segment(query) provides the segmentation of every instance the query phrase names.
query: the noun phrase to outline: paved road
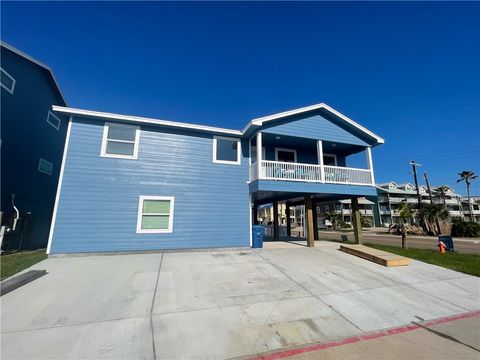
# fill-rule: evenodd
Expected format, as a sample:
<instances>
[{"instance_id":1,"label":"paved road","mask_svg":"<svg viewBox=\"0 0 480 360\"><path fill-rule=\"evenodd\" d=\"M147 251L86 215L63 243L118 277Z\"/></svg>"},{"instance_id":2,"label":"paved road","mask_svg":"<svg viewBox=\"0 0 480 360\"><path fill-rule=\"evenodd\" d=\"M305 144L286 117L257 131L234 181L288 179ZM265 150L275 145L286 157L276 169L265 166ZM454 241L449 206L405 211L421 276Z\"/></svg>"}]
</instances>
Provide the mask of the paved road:
<instances>
[{"instance_id":1,"label":"paved road","mask_svg":"<svg viewBox=\"0 0 480 360\"><path fill-rule=\"evenodd\" d=\"M478 310L480 305L479 278L416 261L405 267L387 268L339 251L339 243L320 242L316 248L252 249L99 256L66 257L50 258L34 265L31 269L48 271L46 275L1 297L1 359L108 359L169 359L228 358L258 354L316 342L330 342L411 323L419 318L430 320ZM409 346L400 340L396 346Z\"/></svg>"},{"instance_id":2,"label":"paved road","mask_svg":"<svg viewBox=\"0 0 480 360\"><path fill-rule=\"evenodd\" d=\"M401 247L401 237L397 235L381 234L373 234L367 231L363 231L363 241L374 244L379 244L397 246ZM438 245L438 237L416 236L409 235L407 238L408 246L414 248L438 250L437 243ZM480 254L480 239L454 238L455 251L461 253L467 253ZM319 231L320 239L329 240L342 240L342 237L347 236L350 241L353 241L353 233L348 233L329 231Z\"/></svg>"}]
</instances>

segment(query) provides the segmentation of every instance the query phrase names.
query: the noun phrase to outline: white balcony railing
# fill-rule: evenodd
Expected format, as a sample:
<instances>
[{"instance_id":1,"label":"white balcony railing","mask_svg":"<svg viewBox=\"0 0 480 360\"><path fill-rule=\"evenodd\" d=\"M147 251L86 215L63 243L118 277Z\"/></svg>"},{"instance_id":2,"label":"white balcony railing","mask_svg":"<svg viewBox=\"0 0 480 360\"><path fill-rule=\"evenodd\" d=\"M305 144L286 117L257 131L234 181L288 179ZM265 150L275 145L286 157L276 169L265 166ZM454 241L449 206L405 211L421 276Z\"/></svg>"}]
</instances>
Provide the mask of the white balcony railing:
<instances>
[{"instance_id":1,"label":"white balcony railing","mask_svg":"<svg viewBox=\"0 0 480 360\"><path fill-rule=\"evenodd\" d=\"M309 164L282 162L262 160L260 170L257 161L250 166L250 180L253 181L260 179L267 180L285 180L290 181L313 182L338 183L344 184L367 185L373 185L372 180L371 171L366 169L362 169L332 166L324 166L313 164Z\"/></svg>"}]
</instances>

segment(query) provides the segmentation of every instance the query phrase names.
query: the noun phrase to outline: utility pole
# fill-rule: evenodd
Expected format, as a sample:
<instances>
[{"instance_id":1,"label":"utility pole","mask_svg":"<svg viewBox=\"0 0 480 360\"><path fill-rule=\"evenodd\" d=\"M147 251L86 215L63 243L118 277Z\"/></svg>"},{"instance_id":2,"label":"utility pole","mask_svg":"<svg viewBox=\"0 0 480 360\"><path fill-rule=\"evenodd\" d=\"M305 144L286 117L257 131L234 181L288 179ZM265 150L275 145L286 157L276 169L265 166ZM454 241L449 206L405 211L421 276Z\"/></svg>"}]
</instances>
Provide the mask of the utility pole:
<instances>
[{"instance_id":1,"label":"utility pole","mask_svg":"<svg viewBox=\"0 0 480 360\"><path fill-rule=\"evenodd\" d=\"M428 191L430 200L432 205L434 204L432 193L429 182L427 172L424 172L424 176ZM437 217L435 217L435 220L437 228L438 235L441 235L441 230L439 221Z\"/></svg>"},{"instance_id":2,"label":"utility pole","mask_svg":"<svg viewBox=\"0 0 480 360\"><path fill-rule=\"evenodd\" d=\"M416 167L421 165L412 160L409 164L412 165L413 172L415 184L416 188L419 211L419 214L420 224L422 228L426 233L427 231L424 220L422 208L420 191L419 190Z\"/></svg>"}]
</instances>

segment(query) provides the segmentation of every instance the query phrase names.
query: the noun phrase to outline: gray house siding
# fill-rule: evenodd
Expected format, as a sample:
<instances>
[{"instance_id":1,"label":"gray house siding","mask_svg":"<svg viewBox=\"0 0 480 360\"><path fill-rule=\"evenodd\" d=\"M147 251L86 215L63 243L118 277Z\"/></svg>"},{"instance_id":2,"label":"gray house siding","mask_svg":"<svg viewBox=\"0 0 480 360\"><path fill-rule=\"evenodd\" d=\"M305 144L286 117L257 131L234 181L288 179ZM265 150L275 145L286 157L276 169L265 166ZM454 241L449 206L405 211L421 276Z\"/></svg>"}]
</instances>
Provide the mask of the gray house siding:
<instances>
[{"instance_id":1,"label":"gray house siding","mask_svg":"<svg viewBox=\"0 0 480 360\"><path fill-rule=\"evenodd\" d=\"M250 220L248 176L248 142L242 142L241 165L213 163L213 134L146 126L141 126L138 159L120 159L100 157L104 123L74 116L72 124L59 200L56 221L51 244L51 253L97 252L220 247L250 247ZM141 234L136 233L139 199L141 195L175 197L173 228L173 233Z\"/></svg>"}]
</instances>

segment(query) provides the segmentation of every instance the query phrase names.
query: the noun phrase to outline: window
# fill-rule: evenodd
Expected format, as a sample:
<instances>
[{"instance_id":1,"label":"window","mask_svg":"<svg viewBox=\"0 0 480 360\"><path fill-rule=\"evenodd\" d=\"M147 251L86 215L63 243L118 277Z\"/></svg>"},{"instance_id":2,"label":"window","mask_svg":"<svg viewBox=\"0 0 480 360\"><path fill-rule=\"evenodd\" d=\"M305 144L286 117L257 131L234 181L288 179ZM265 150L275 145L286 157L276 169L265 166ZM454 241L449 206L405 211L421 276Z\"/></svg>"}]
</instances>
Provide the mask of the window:
<instances>
[{"instance_id":1,"label":"window","mask_svg":"<svg viewBox=\"0 0 480 360\"><path fill-rule=\"evenodd\" d=\"M342 208L341 204L337 204L336 206L336 210L339 211L343 210L342 209Z\"/></svg>"},{"instance_id":2,"label":"window","mask_svg":"<svg viewBox=\"0 0 480 360\"><path fill-rule=\"evenodd\" d=\"M325 166L337 166L337 160L336 155L330 154L324 154L323 157L323 162Z\"/></svg>"},{"instance_id":3,"label":"window","mask_svg":"<svg viewBox=\"0 0 480 360\"><path fill-rule=\"evenodd\" d=\"M275 161L296 163L297 161L297 157L296 150L291 149L275 148Z\"/></svg>"},{"instance_id":4,"label":"window","mask_svg":"<svg viewBox=\"0 0 480 360\"><path fill-rule=\"evenodd\" d=\"M1 87L8 91L11 94L13 94L16 81L15 80L15 79L2 68L0 68L1 72Z\"/></svg>"},{"instance_id":5,"label":"window","mask_svg":"<svg viewBox=\"0 0 480 360\"><path fill-rule=\"evenodd\" d=\"M60 128L61 120L54 114L50 111L49 110L47 117L47 123L53 127L57 130L61 129Z\"/></svg>"},{"instance_id":6,"label":"window","mask_svg":"<svg viewBox=\"0 0 480 360\"><path fill-rule=\"evenodd\" d=\"M173 229L174 197L158 196L140 196L137 223L137 233L171 233Z\"/></svg>"},{"instance_id":7,"label":"window","mask_svg":"<svg viewBox=\"0 0 480 360\"><path fill-rule=\"evenodd\" d=\"M107 157L131 159L136 159L138 155L138 151L140 128L136 126L127 125L111 123L105 123L102 143L101 156Z\"/></svg>"},{"instance_id":8,"label":"window","mask_svg":"<svg viewBox=\"0 0 480 360\"><path fill-rule=\"evenodd\" d=\"M231 164L235 164L239 165L241 162L241 147L240 140L235 138L221 137L213 137L213 162L216 163Z\"/></svg>"},{"instance_id":9,"label":"window","mask_svg":"<svg viewBox=\"0 0 480 360\"><path fill-rule=\"evenodd\" d=\"M330 209L328 204L327 206L326 204L325 208L325 212L329 212L329 208Z\"/></svg>"},{"instance_id":10,"label":"window","mask_svg":"<svg viewBox=\"0 0 480 360\"><path fill-rule=\"evenodd\" d=\"M53 167L53 164L50 162L41 158L39 160L38 167L38 171L48 175L51 175Z\"/></svg>"}]
</instances>

